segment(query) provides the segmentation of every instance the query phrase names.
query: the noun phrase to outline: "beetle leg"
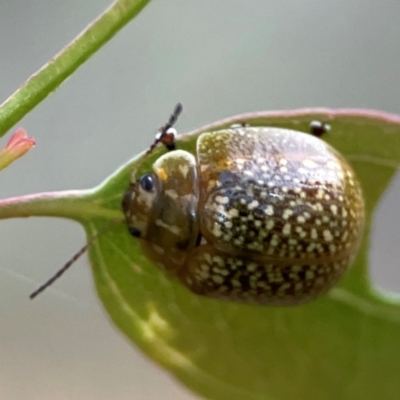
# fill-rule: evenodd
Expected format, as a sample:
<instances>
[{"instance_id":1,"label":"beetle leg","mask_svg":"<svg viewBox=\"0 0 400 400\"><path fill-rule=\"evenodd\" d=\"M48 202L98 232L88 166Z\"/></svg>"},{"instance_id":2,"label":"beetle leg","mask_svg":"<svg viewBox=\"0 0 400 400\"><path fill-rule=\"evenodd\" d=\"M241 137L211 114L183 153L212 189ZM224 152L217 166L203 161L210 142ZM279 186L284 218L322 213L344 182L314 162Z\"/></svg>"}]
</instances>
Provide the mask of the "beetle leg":
<instances>
[{"instance_id":1,"label":"beetle leg","mask_svg":"<svg viewBox=\"0 0 400 400\"><path fill-rule=\"evenodd\" d=\"M311 122L309 128L310 128L310 132L313 136L320 137L331 130L331 126L325 122L315 120Z\"/></svg>"}]
</instances>

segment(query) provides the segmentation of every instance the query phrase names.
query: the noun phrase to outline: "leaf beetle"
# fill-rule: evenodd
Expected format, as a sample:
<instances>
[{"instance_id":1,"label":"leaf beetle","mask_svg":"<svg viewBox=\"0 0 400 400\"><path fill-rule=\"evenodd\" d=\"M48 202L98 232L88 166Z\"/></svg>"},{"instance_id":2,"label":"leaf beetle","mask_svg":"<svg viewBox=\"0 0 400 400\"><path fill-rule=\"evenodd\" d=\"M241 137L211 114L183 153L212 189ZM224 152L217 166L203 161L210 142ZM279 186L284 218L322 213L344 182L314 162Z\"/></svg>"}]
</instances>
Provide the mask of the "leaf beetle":
<instances>
[{"instance_id":1,"label":"leaf beetle","mask_svg":"<svg viewBox=\"0 0 400 400\"><path fill-rule=\"evenodd\" d=\"M318 137L331 130L328 124L313 120L310 125L311 135L293 130L270 127L252 127L242 124L211 132L202 133L197 139L195 154L176 148L174 124L183 108L178 104L166 125L162 127L154 142L146 153L144 160L160 142L168 151L155 161L151 170L140 176L133 171L130 185L123 195L122 208L129 233L138 240L149 258L194 293L224 300L266 305L296 305L312 300L330 289L350 266L361 240L364 222L364 203L360 185L350 165L337 151ZM88 240L87 244L58 271L29 296L32 300L60 277L101 235L109 230L109 225Z\"/></svg>"},{"instance_id":2,"label":"leaf beetle","mask_svg":"<svg viewBox=\"0 0 400 400\"><path fill-rule=\"evenodd\" d=\"M364 222L364 203L360 184L351 166L335 149L317 137L330 129L329 125L313 121L310 126L312 135L293 130L270 127L237 126L201 134L197 139L196 150L193 154L177 148L171 128L183 108L179 104L148 153L161 141L169 150L155 161L151 170L139 177L133 172L131 182L123 197L122 206L129 232L138 240L149 258L194 293L213 298L266 305L295 305L314 299L332 287L349 267L355 256L362 234Z\"/></svg>"}]
</instances>

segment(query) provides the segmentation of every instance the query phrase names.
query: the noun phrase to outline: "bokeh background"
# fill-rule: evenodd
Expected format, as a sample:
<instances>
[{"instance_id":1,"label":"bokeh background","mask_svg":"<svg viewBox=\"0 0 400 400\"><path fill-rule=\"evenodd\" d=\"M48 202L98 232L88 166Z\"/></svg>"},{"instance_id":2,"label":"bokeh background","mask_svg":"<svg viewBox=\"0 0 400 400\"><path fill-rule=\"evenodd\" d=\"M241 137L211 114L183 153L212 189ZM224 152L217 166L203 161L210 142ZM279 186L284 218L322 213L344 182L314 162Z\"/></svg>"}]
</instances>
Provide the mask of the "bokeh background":
<instances>
[{"instance_id":1,"label":"bokeh background","mask_svg":"<svg viewBox=\"0 0 400 400\"><path fill-rule=\"evenodd\" d=\"M393 0L212 0L196 1L180 0L154 1L138 17L54 93L20 123L37 139L37 148L0 174L0 197L6 197L43 191L88 188L96 185L133 155L147 147L156 129L164 122L178 100L184 104L184 112L177 126L182 132L237 113L262 110L290 109L315 106L373 108L400 114L400 23L400 2ZM1 221L0 304L0 399L56 399L60 400L159 399L189 400L195 397L133 347L112 326L96 298L88 264L84 258L50 290L34 302L28 301L28 294L67 260L86 240L79 225L62 219L33 219ZM55 54L109 4L111 0L0 0L0 102L8 97L21 83ZM400 238L400 179L396 179L377 210L371 258L373 280L380 287L400 292L399 248Z\"/></svg>"}]
</instances>

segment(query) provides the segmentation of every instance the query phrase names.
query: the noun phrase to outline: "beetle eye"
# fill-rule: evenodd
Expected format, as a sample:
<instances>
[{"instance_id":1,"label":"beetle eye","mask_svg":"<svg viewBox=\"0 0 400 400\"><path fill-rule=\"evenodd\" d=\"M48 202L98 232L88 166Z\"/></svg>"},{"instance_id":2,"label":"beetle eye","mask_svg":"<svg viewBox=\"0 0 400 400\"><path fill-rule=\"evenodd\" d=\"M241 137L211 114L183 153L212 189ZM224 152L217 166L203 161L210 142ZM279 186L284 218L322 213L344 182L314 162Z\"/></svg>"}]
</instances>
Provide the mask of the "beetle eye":
<instances>
[{"instance_id":1,"label":"beetle eye","mask_svg":"<svg viewBox=\"0 0 400 400\"><path fill-rule=\"evenodd\" d=\"M140 179L140 181L139 181L142 188L147 191L151 191L154 187L154 182L152 174L144 174Z\"/></svg>"}]
</instances>

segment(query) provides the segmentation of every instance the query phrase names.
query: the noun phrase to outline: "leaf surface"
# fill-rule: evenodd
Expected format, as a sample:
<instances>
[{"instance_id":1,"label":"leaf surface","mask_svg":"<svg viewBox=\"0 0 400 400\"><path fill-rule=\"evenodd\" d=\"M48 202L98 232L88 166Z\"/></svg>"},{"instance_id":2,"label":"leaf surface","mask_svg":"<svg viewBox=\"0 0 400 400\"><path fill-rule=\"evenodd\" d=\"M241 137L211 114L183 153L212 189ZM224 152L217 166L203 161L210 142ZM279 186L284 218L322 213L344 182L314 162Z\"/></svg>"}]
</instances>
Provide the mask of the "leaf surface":
<instances>
[{"instance_id":1,"label":"leaf surface","mask_svg":"<svg viewBox=\"0 0 400 400\"><path fill-rule=\"evenodd\" d=\"M397 170L400 163L400 118L372 111L315 109L309 110L246 114L218 122L184 136L178 142L179 147L193 151L197 137L201 132L228 126L236 122L246 122L253 126L272 126L289 128L307 132L310 121L315 119L328 122L333 128L324 138L347 157L361 181L366 200L367 222L360 251L351 269L334 289L316 301L300 306L284 308L245 305L204 298L195 295L169 277L144 257L136 240L130 236L122 224L101 237L91 248L90 255L97 291L110 317L123 333L149 356L166 368L188 387L206 398L219 400L304 399L399 399L400 393L399 367L400 363L400 302L392 295L379 293L371 287L368 269L368 252L372 213ZM130 172L140 157L128 163L98 187L84 195L85 200L109 210L119 210L122 196L128 185ZM82 223L90 237L108 223L104 217L82 215ZM164 150L160 147L140 166L140 171L148 171L152 163Z\"/></svg>"}]
</instances>

